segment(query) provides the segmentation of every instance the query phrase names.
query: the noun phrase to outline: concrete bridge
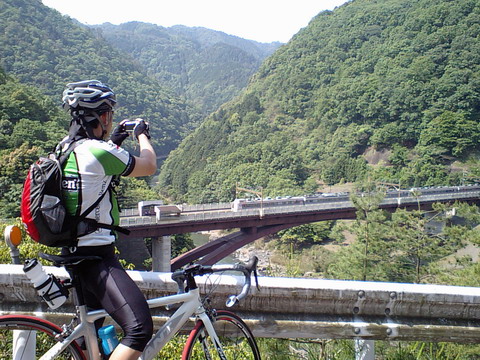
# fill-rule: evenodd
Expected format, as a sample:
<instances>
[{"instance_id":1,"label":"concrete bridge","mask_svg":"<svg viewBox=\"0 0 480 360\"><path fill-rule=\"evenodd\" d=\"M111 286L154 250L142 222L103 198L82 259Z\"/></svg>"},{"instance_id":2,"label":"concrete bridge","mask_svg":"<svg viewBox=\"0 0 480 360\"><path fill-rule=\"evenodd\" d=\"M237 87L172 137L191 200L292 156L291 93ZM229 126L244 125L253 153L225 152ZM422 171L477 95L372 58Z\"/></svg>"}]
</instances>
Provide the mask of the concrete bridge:
<instances>
[{"instance_id":1,"label":"concrete bridge","mask_svg":"<svg viewBox=\"0 0 480 360\"><path fill-rule=\"evenodd\" d=\"M293 205L235 211L229 208L228 204L221 204L217 206L210 204L191 206L188 212L182 212L179 216L156 219L156 216L133 216L121 218L121 226L127 227L131 232L129 236L121 235L119 247L127 240L132 239L150 237L154 238L154 259L161 259L163 265L159 265L153 270L172 271L194 261L200 263L210 265L215 263L242 247L260 238L287 228L309 223L328 220L351 219L356 218L356 209L348 197L330 199L325 202L320 202L307 205ZM456 187L446 188L420 193L416 196L408 191L405 196L388 196L380 203L380 208L393 213L397 208L430 210L434 202L451 203L455 201L478 202L480 195L480 186L460 188ZM174 234L223 229L237 229L241 230L207 243L180 256L170 261L169 255L170 251L169 239L162 237Z\"/></svg>"}]
</instances>

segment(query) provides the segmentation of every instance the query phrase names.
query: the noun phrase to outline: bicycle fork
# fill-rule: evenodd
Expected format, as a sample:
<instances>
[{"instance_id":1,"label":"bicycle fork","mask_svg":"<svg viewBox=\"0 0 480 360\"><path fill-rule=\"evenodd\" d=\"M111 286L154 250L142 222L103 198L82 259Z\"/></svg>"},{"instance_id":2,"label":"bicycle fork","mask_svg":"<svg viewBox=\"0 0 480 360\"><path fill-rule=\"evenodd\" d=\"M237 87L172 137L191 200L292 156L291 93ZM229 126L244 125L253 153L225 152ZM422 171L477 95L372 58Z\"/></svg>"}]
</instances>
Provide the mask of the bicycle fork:
<instances>
[{"instance_id":1,"label":"bicycle fork","mask_svg":"<svg viewBox=\"0 0 480 360\"><path fill-rule=\"evenodd\" d=\"M216 350L218 355L221 360L227 360L227 359L218 336L213 326L213 319L210 318L204 310L202 314L198 314L198 318L202 321L205 327L206 331L210 337ZM203 350L207 360L212 359L212 355L210 354L210 350L208 346L208 337L203 333L199 339L201 343Z\"/></svg>"},{"instance_id":2,"label":"bicycle fork","mask_svg":"<svg viewBox=\"0 0 480 360\"><path fill-rule=\"evenodd\" d=\"M177 333L193 314L195 314L203 308L199 298L199 289L194 289L189 292L170 296L170 299L178 298L179 302L184 302L157 332L147 345L139 359L140 360L149 360L153 358L169 340ZM164 299L161 301L165 301L165 306L176 302L172 301L166 301ZM152 304L152 307L157 306Z\"/></svg>"}]
</instances>

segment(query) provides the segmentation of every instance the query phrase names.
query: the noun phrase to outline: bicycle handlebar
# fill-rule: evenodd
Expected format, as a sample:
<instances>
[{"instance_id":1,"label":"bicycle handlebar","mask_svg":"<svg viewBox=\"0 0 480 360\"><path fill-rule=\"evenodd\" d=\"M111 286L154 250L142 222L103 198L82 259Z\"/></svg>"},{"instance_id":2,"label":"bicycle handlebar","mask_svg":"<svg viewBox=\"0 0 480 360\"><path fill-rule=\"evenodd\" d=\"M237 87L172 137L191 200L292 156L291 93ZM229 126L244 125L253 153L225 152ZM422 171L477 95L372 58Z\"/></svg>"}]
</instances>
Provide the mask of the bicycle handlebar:
<instances>
[{"instance_id":1,"label":"bicycle handlebar","mask_svg":"<svg viewBox=\"0 0 480 360\"><path fill-rule=\"evenodd\" d=\"M257 289L259 289L257 270L258 258L254 255L248 262L247 264L231 264L206 266L198 264L190 265L184 269L175 271L172 275L172 279L178 284L178 293L182 293L185 292L185 282L187 282L187 287L191 289L196 285L193 278L196 276L200 276L219 272L230 271L242 272L245 278L245 282L240 293L241 294L229 296L226 302L226 307L232 307L248 295L251 285L251 275L253 271Z\"/></svg>"}]
</instances>

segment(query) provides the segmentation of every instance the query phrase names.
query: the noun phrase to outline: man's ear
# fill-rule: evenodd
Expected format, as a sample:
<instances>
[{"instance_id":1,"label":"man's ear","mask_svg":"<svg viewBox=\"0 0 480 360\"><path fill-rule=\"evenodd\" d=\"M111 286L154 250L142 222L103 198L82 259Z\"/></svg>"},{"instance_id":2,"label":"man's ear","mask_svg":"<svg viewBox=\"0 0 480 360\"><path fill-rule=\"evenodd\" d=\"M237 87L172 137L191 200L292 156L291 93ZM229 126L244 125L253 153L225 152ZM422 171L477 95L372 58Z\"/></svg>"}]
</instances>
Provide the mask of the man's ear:
<instances>
[{"instance_id":1,"label":"man's ear","mask_svg":"<svg viewBox=\"0 0 480 360\"><path fill-rule=\"evenodd\" d=\"M108 113L109 112L105 112L100 115L100 117L101 121L104 126L108 125L109 120Z\"/></svg>"}]
</instances>

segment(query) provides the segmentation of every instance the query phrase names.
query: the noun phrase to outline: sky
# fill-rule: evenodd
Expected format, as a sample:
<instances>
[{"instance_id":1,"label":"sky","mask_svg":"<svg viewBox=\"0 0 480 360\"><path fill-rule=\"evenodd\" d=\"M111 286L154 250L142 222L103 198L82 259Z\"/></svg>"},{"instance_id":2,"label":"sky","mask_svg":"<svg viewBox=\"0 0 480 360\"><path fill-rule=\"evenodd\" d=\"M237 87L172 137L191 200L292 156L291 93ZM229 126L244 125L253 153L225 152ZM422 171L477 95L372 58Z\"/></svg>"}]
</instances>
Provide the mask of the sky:
<instances>
[{"instance_id":1,"label":"sky","mask_svg":"<svg viewBox=\"0 0 480 360\"><path fill-rule=\"evenodd\" d=\"M176 25L184 25L190 27L204 27L258 42L272 42L277 41L285 43L302 28L308 25L311 19L323 10L332 10L346 2L346 0L132 0L83 0L79 1L59 0L42 0L44 5L48 6L85 24L94 25L109 22L116 25L131 21L137 21L156 24L165 27Z\"/></svg>"}]
</instances>

